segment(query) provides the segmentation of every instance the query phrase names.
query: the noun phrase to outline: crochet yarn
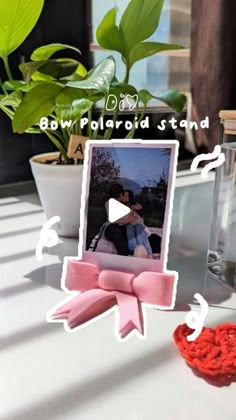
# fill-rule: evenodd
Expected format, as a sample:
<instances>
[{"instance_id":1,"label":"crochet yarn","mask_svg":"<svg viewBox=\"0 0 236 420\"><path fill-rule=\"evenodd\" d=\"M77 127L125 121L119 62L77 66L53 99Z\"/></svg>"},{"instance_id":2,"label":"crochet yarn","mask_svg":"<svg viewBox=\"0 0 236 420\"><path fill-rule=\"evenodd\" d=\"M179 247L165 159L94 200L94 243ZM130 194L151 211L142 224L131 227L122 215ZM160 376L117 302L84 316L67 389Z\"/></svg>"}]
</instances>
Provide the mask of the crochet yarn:
<instances>
[{"instance_id":1,"label":"crochet yarn","mask_svg":"<svg viewBox=\"0 0 236 420\"><path fill-rule=\"evenodd\" d=\"M213 329L204 327L202 332L196 340L192 342L188 342L186 337L194 332L185 324L178 326L173 335L175 343L178 347L181 354L189 365L208 378L215 379L222 382L235 380L236 374L236 324L228 324L220 325Z\"/></svg>"}]
</instances>

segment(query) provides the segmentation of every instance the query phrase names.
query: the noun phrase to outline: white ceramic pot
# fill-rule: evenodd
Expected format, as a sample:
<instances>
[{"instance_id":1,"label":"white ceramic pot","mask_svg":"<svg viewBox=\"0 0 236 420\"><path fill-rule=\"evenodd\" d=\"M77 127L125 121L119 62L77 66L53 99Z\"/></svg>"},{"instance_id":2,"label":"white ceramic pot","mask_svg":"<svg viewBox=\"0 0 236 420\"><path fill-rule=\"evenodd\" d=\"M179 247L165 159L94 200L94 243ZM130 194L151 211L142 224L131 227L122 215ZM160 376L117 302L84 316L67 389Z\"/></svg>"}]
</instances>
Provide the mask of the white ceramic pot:
<instances>
[{"instance_id":1,"label":"white ceramic pot","mask_svg":"<svg viewBox=\"0 0 236 420\"><path fill-rule=\"evenodd\" d=\"M45 163L47 160L51 161L57 158L59 154L57 153L49 153L45 154L37 155L30 159L30 163L32 171L34 177L41 202L47 218L48 219L58 215L61 219L60 223L55 224L54 228L60 236L69 237L78 237L79 231L81 193L83 165L58 165Z\"/></svg>"}]
</instances>

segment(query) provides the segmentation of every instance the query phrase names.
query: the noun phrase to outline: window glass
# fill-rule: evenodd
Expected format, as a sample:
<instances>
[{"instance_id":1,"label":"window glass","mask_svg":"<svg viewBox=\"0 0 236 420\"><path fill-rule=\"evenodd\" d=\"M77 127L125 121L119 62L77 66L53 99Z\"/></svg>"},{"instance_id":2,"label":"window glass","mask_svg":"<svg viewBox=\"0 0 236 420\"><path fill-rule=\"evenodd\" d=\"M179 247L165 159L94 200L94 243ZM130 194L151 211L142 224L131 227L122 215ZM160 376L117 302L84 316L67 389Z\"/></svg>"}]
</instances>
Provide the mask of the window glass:
<instances>
[{"instance_id":1,"label":"window glass","mask_svg":"<svg viewBox=\"0 0 236 420\"><path fill-rule=\"evenodd\" d=\"M177 57L171 52L163 54L159 54L136 63L131 72L130 82L140 89L144 88L149 90L154 94L159 92L164 89L171 88L179 89L186 92L189 91L190 80L189 76L190 72L189 65L189 50L187 51L179 51ZM191 6L191 0L165 0L162 14L159 26L156 32L150 40L161 42L180 44L188 48L190 43L190 28ZM92 8L93 41L96 45L96 29L104 15L111 7L117 6L119 11L118 19L127 6L129 0L93 0ZM117 73L119 78L123 79L124 75L124 66L118 54L112 52L117 61ZM97 63L108 55L107 51L98 50L94 47L94 61Z\"/></svg>"}]
</instances>

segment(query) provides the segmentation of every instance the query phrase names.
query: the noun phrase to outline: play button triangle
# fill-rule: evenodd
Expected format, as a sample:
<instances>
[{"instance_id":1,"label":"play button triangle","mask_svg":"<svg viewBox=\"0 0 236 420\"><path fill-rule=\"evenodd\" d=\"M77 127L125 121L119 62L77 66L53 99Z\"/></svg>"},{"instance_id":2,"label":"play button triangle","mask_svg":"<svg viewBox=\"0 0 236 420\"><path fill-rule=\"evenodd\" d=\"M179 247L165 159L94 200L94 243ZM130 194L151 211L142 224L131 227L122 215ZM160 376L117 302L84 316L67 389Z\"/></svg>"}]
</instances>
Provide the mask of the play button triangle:
<instances>
[{"instance_id":1,"label":"play button triangle","mask_svg":"<svg viewBox=\"0 0 236 420\"><path fill-rule=\"evenodd\" d=\"M130 208L122 204L116 200L114 199L110 199L108 203L108 219L110 223L114 223L118 220L129 214L131 212Z\"/></svg>"}]
</instances>

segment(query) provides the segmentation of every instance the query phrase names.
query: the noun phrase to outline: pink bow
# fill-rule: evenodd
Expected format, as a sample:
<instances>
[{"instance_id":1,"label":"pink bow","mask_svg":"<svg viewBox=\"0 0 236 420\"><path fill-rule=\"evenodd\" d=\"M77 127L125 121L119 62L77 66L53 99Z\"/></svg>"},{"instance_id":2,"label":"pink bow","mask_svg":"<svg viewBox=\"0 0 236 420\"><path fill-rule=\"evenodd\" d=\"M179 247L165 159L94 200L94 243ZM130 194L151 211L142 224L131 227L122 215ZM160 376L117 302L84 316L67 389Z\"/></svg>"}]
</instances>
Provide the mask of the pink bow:
<instances>
[{"instance_id":1,"label":"pink bow","mask_svg":"<svg viewBox=\"0 0 236 420\"><path fill-rule=\"evenodd\" d=\"M82 292L60 307L53 313L52 318L57 319L67 320L69 328L73 328L79 326L103 313L117 304L118 305L120 321L119 330L121 337L128 335L132 330L136 329L143 335L143 320L141 303L145 303L156 306L160 309L173 309L174 301L174 293L177 280L176 273L143 272L137 276L129 273L112 270L99 270L97 266L80 261L69 261L66 276L65 285L68 289Z\"/></svg>"}]
</instances>

